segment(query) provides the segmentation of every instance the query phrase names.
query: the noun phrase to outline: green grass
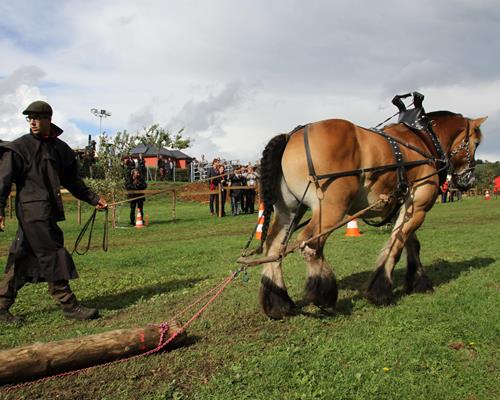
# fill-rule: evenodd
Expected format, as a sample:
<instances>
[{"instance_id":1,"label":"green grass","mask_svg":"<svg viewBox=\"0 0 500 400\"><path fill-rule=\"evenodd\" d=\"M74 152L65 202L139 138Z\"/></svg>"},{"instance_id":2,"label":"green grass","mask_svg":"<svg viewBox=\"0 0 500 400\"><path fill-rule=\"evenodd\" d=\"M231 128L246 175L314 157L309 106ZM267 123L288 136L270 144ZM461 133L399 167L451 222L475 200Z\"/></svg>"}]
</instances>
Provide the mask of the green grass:
<instances>
[{"instance_id":1,"label":"green grass","mask_svg":"<svg viewBox=\"0 0 500 400\"><path fill-rule=\"evenodd\" d=\"M436 286L433 294L402 295L401 290L405 262L398 264L395 274L396 303L388 307L374 307L360 296L361 286L367 281L376 257L388 237L387 231L359 223L364 236L346 239L343 228L333 234L326 247L326 255L337 276L340 290L337 313L330 317L313 307L307 307L302 315L283 321L269 321L260 311L257 299L261 268L249 269L249 281L245 282L239 277L209 309L188 329L188 343L179 349L33 385L10 392L0 391L0 398L19 399L436 399L491 399L500 397L498 389L499 302L500 200L466 199L460 202L436 205L419 231L422 261ZM73 289L83 303L101 309L102 319L89 322L66 321L47 292L46 284L28 285L22 289L12 311L25 316L28 322L18 327L0 327L0 348L4 349L40 341L45 342L164 321L228 276L256 220L256 215L217 219L209 216L207 206L188 202L178 202L177 223L170 222L171 202L159 198L145 202L151 225L147 229L121 228L110 231L110 252L104 253L100 248L102 215L98 217L91 250L84 256L74 256L81 278L72 282ZM300 256L293 254L284 263L285 278L292 298L300 300L305 277L305 268ZM68 220L61 224L65 232L67 247L72 248L80 227L76 225L74 204L67 205ZM5 262L8 246L17 228L14 219L0 237L0 262ZM125 206L119 212L119 220L125 227L128 211ZM91 212L87 206L84 221Z\"/></svg>"}]
</instances>

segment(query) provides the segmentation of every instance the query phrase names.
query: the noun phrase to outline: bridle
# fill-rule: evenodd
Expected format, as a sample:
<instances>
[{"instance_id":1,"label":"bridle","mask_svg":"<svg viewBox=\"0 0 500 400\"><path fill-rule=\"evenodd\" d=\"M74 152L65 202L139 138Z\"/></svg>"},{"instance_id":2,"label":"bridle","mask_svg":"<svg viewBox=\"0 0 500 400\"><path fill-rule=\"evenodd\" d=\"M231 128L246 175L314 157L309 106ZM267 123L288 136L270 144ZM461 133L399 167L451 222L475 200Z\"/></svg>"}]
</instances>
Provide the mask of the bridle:
<instances>
[{"instance_id":1,"label":"bridle","mask_svg":"<svg viewBox=\"0 0 500 400\"><path fill-rule=\"evenodd\" d=\"M465 136L457 147L450 152L448 158L453 171L452 174L458 182L459 181L464 179L470 180L475 167L474 155L476 150L479 143L477 139L475 142L475 148L471 155L470 144L470 123L468 118L466 118L466 132ZM458 173L454 171L453 161L453 157L463 150L465 150L466 156L467 166Z\"/></svg>"}]
</instances>

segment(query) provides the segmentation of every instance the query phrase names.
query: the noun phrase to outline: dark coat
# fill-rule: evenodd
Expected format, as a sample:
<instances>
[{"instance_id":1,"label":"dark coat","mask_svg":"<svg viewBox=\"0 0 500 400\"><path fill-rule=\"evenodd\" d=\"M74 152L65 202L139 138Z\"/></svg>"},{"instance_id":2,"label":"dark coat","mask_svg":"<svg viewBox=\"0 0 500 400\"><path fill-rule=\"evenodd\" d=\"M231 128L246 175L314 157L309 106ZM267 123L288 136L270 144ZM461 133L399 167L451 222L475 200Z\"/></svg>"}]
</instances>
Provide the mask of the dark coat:
<instances>
[{"instance_id":1,"label":"dark coat","mask_svg":"<svg viewBox=\"0 0 500 400\"><path fill-rule=\"evenodd\" d=\"M129 174L126 180L125 187L128 190L143 190L147 188L147 184L145 180L143 175L141 174L137 180L133 180L131 174ZM143 195L140 193L132 193L127 196L131 198L137 197Z\"/></svg>"},{"instance_id":2,"label":"dark coat","mask_svg":"<svg viewBox=\"0 0 500 400\"><path fill-rule=\"evenodd\" d=\"M237 186L246 186L246 178L241 174L231 174L229 178L231 185L232 186L236 187ZM231 190L231 195L232 197L241 198L243 195L244 189L234 189L236 190Z\"/></svg>"},{"instance_id":3,"label":"dark coat","mask_svg":"<svg viewBox=\"0 0 500 400\"><path fill-rule=\"evenodd\" d=\"M78 163L74 153L66 143L56 137L63 131L52 124L53 139L43 140L32 134L27 134L9 143L0 143L0 215L4 215L5 206L13 183L16 183L16 214L19 224L17 233L10 249L6 270L15 265L16 279L26 282L68 280L78 277L74 263L71 256L64 247L63 233L56 223L65 219L63 204L60 192L61 184L77 198L93 205L98 203L99 197L87 187L78 174Z\"/></svg>"}]
</instances>

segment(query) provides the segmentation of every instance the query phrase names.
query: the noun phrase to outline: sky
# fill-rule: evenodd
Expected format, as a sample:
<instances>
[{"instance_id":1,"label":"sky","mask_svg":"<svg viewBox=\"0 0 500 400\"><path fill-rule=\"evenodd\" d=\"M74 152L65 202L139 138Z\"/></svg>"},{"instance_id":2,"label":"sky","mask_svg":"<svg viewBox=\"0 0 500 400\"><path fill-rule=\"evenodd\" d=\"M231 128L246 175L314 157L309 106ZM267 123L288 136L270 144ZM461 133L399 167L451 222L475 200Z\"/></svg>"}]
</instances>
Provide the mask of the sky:
<instances>
[{"instance_id":1,"label":"sky","mask_svg":"<svg viewBox=\"0 0 500 400\"><path fill-rule=\"evenodd\" d=\"M157 122L174 133L184 128L183 135L192 139L192 146L184 151L191 156L211 158L216 156L245 162L258 160L265 145L276 134L291 131L296 125L332 118L343 118L365 127L374 126L396 112L391 100L395 94L418 91L425 95L424 105L427 111L448 110L473 118L489 116L482 128L484 137L476 158L492 161L500 160L500 4L497 0L422 0L417 2L341 0L197 0L87 1L17 0L0 2L0 139L11 140L27 132L28 126L20 112L31 102L42 98L54 107L53 122L65 130L61 138L75 148L85 146L90 133L95 139L99 133L99 119L90 112L91 108L106 109L112 116L102 119L102 131L110 136L119 131L136 132Z\"/></svg>"}]
</instances>

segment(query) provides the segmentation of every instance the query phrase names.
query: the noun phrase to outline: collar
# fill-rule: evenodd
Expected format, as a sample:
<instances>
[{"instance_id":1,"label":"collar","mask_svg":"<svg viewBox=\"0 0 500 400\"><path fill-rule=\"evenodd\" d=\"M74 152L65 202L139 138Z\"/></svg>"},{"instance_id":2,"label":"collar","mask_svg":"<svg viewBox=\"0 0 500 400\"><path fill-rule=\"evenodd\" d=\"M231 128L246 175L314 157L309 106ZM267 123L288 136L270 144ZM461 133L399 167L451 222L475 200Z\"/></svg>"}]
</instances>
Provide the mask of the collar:
<instances>
[{"instance_id":1,"label":"collar","mask_svg":"<svg viewBox=\"0 0 500 400\"><path fill-rule=\"evenodd\" d=\"M30 130L31 135L38 140L46 142L55 140L57 137L63 133L63 130L55 124L51 123L50 127L49 136L46 137L33 134Z\"/></svg>"}]
</instances>

